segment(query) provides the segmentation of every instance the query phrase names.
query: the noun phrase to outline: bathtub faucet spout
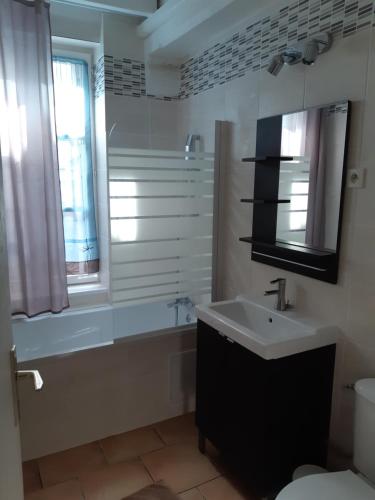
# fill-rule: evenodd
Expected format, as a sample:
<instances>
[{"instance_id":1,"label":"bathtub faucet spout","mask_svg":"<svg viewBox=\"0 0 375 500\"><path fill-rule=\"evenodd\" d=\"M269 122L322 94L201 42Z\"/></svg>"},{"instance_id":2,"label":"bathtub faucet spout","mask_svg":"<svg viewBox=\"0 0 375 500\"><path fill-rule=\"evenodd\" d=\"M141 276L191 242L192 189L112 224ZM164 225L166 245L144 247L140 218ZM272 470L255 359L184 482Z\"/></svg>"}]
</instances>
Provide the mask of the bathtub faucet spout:
<instances>
[{"instance_id":1,"label":"bathtub faucet spout","mask_svg":"<svg viewBox=\"0 0 375 500\"><path fill-rule=\"evenodd\" d=\"M172 306L175 310L175 326L177 327L179 323L179 306L184 306L189 310L193 309L194 308L194 304L189 297L184 297L182 298L178 298L172 302L168 303L167 306L168 308L172 308Z\"/></svg>"}]
</instances>

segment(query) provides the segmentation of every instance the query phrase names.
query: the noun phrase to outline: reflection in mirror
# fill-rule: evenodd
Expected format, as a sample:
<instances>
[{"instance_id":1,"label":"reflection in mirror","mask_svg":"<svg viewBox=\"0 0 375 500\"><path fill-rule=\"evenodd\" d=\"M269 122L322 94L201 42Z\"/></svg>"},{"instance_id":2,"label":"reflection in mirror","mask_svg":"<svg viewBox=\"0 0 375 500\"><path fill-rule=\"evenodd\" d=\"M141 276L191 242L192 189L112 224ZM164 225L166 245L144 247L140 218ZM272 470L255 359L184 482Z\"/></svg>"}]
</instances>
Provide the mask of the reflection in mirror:
<instances>
[{"instance_id":1,"label":"reflection in mirror","mask_svg":"<svg viewBox=\"0 0 375 500\"><path fill-rule=\"evenodd\" d=\"M287 241L295 244L323 250L336 251L340 216L340 207L348 113L348 103L344 102L324 107L283 115L282 119L281 156L292 156L294 161L280 162L279 199L289 199L290 203L278 205L276 240Z\"/></svg>"}]
</instances>

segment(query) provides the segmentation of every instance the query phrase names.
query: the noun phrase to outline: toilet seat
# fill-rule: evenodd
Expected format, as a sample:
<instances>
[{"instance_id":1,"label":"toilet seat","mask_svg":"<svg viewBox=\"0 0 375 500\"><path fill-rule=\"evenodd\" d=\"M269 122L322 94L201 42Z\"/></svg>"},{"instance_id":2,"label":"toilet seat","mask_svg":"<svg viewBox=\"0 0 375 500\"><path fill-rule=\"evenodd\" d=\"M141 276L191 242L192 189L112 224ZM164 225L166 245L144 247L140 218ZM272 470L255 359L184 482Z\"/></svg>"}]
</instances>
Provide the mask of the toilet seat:
<instances>
[{"instance_id":1,"label":"toilet seat","mask_svg":"<svg viewBox=\"0 0 375 500\"><path fill-rule=\"evenodd\" d=\"M291 483L282 490L276 498L276 500L370 500L375 500L375 489L351 471L347 470L348 471L329 473L317 474L306 476Z\"/></svg>"}]
</instances>

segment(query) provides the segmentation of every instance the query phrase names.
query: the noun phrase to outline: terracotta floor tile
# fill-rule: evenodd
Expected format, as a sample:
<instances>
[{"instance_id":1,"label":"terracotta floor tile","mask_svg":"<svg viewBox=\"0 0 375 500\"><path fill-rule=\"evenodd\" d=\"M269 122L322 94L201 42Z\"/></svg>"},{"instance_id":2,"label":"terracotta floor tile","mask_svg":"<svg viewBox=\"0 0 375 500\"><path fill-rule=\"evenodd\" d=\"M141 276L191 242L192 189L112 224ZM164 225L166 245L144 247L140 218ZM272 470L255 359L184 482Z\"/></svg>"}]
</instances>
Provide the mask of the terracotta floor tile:
<instances>
[{"instance_id":1,"label":"terracotta floor tile","mask_svg":"<svg viewBox=\"0 0 375 500\"><path fill-rule=\"evenodd\" d=\"M201 494L198 489L194 488L194 489L186 491L186 492L180 494L179 497L182 500L204 500L204 498Z\"/></svg>"},{"instance_id":2,"label":"terracotta floor tile","mask_svg":"<svg viewBox=\"0 0 375 500\"><path fill-rule=\"evenodd\" d=\"M99 470L86 473L80 476L80 480L85 500L121 500L147 486L152 483L152 479L141 462L126 462L109 465Z\"/></svg>"},{"instance_id":3,"label":"terracotta floor tile","mask_svg":"<svg viewBox=\"0 0 375 500\"><path fill-rule=\"evenodd\" d=\"M211 481L199 486L198 489L203 496L207 500L257 500L253 497L248 495L244 496L243 492L240 492L228 479L223 477L219 477Z\"/></svg>"},{"instance_id":4,"label":"terracotta floor tile","mask_svg":"<svg viewBox=\"0 0 375 500\"><path fill-rule=\"evenodd\" d=\"M195 423L195 413L190 413L188 414L170 419L155 425L157 431L165 443L169 445L187 443L197 443L198 439L198 432Z\"/></svg>"},{"instance_id":5,"label":"terracotta floor tile","mask_svg":"<svg viewBox=\"0 0 375 500\"><path fill-rule=\"evenodd\" d=\"M100 444L106 458L109 463L115 463L136 458L143 454L162 448L164 444L153 428L144 428L109 437L100 441Z\"/></svg>"},{"instance_id":6,"label":"terracotta floor tile","mask_svg":"<svg viewBox=\"0 0 375 500\"><path fill-rule=\"evenodd\" d=\"M198 485L211 480L220 475L217 470L207 457L203 456L195 446L187 444L185 445L176 445L168 446L162 449L142 456L142 460L148 470L155 481L164 481L176 494L193 488Z\"/></svg>"},{"instance_id":7,"label":"terracotta floor tile","mask_svg":"<svg viewBox=\"0 0 375 500\"><path fill-rule=\"evenodd\" d=\"M140 491L135 493L136 494L132 495L123 500L178 500L174 493L171 492L165 485L161 484L153 484L148 486Z\"/></svg>"},{"instance_id":8,"label":"terracotta floor tile","mask_svg":"<svg viewBox=\"0 0 375 500\"><path fill-rule=\"evenodd\" d=\"M83 497L79 481L77 480L71 480L66 482L53 486L43 489L25 496L25 500L83 500Z\"/></svg>"},{"instance_id":9,"label":"terracotta floor tile","mask_svg":"<svg viewBox=\"0 0 375 500\"><path fill-rule=\"evenodd\" d=\"M22 465L23 471L23 475L24 493L26 494L31 493L38 490L42 488L38 465L35 459L31 461L25 462Z\"/></svg>"},{"instance_id":10,"label":"terracotta floor tile","mask_svg":"<svg viewBox=\"0 0 375 500\"><path fill-rule=\"evenodd\" d=\"M43 457L37 460L39 467L42 483L44 487L50 486L77 477L84 472L100 468L106 464L103 453L98 443L95 442Z\"/></svg>"}]
</instances>

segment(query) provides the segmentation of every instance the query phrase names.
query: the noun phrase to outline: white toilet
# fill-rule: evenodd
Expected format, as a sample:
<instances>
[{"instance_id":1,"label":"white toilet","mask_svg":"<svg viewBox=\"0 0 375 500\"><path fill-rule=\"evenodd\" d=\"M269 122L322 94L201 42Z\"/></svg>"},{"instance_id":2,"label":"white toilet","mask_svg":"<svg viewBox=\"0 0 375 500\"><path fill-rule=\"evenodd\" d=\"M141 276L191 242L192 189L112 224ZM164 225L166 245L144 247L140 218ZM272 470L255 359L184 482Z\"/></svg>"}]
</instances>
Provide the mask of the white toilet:
<instances>
[{"instance_id":1,"label":"white toilet","mask_svg":"<svg viewBox=\"0 0 375 500\"><path fill-rule=\"evenodd\" d=\"M319 468L311 467L309 475L297 479L285 487L275 499L278 500L375 500L375 379L362 379L355 384L356 399L355 404L354 439L354 465L358 469L359 475L349 470L338 472L320 472ZM301 471L305 467L309 471L309 466L302 466Z\"/></svg>"}]
</instances>

